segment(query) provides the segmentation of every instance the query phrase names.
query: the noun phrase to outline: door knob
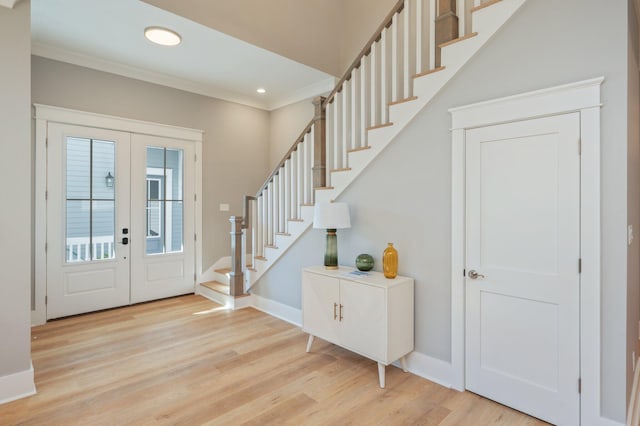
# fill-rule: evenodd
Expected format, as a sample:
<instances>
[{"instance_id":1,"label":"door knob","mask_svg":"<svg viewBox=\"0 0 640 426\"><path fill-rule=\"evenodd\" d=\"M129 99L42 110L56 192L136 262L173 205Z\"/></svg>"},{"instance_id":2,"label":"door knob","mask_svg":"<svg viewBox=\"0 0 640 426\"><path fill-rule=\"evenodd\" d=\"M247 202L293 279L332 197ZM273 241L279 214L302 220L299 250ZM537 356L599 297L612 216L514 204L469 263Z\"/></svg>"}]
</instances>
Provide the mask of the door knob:
<instances>
[{"instance_id":1,"label":"door knob","mask_svg":"<svg viewBox=\"0 0 640 426\"><path fill-rule=\"evenodd\" d=\"M476 279L484 279L485 277L484 275L480 274L476 271L474 270L470 270L468 273L468 277L475 280Z\"/></svg>"}]
</instances>

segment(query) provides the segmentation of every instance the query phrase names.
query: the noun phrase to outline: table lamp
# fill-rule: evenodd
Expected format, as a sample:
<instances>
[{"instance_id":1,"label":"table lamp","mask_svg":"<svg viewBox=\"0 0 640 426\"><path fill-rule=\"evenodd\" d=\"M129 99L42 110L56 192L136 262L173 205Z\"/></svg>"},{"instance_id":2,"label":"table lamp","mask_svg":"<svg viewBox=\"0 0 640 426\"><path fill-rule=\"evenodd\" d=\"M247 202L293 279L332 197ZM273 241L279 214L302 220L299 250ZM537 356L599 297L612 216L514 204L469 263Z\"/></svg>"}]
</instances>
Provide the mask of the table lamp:
<instances>
[{"instance_id":1,"label":"table lamp","mask_svg":"<svg viewBox=\"0 0 640 426\"><path fill-rule=\"evenodd\" d=\"M314 209L313 227L317 229L327 229L326 240L326 245L324 261L324 265L326 269L338 269L337 235L336 234L337 229L351 228L349 209L347 203L338 202L316 203Z\"/></svg>"}]
</instances>

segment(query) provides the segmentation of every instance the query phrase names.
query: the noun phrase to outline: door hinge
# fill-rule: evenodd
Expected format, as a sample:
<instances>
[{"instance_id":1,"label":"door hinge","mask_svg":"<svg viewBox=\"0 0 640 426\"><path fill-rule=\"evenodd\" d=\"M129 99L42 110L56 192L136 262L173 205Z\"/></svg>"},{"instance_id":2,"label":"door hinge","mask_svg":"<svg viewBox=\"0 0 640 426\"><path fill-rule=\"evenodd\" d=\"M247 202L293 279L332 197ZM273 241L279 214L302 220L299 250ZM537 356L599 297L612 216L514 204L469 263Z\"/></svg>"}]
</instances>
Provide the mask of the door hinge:
<instances>
[{"instance_id":1,"label":"door hinge","mask_svg":"<svg viewBox=\"0 0 640 426\"><path fill-rule=\"evenodd\" d=\"M581 155L581 148L582 144L581 143L581 139L579 139L578 144L578 154Z\"/></svg>"},{"instance_id":2,"label":"door hinge","mask_svg":"<svg viewBox=\"0 0 640 426\"><path fill-rule=\"evenodd\" d=\"M463 277L466 277L466 269L463 269Z\"/></svg>"},{"instance_id":3,"label":"door hinge","mask_svg":"<svg viewBox=\"0 0 640 426\"><path fill-rule=\"evenodd\" d=\"M194 233L194 241L197 241L197 234Z\"/></svg>"},{"instance_id":4,"label":"door hinge","mask_svg":"<svg viewBox=\"0 0 640 426\"><path fill-rule=\"evenodd\" d=\"M48 190L45 190L45 200L48 200Z\"/></svg>"},{"instance_id":5,"label":"door hinge","mask_svg":"<svg viewBox=\"0 0 640 426\"><path fill-rule=\"evenodd\" d=\"M578 272L581 273L582 271L582 262L581 258L579 258L578 263Z\"/></svg>"},{"instance_id":6,"label":"door hinge","mask_svg":"<svg viewBox=\"0 0 640 426\"><path fill-rule=\"evenodd\" d=\"M45 147L48 148L48 138L49 137L45 138Z\"/></svg>"},{"instance_id":7,"label":"door hinge","mask_svg":"<svg viewBox=\"0 0 640 426\"><path fill-rule=\"evenodd\" d=\"M581 391L581 378L579 378L578 381L578 392L580 395Z\"/></svg>"},{"instance_id":8,"label":"door hinge","mask_svg":"<svg viewBox=\"0 0 640 426\"><path fill-rule=\"evenodd\" d=\"M194 202L198 201L197 200L197 194L194 194Z\"/></svg>"},{"instance_id":9,"label":"door hinge","mask_svg":"<svg viewBox=\"0 0 640 426\"><path fill-rule=\"evenodd\" d=\"M197 281L197 275L198 274L194 273L194 283L198 282Z\"/></svg>"},{"instance_id":10,"label":"door hinge","mask_svg":"<svg viewBox=\"0 0 640 426\"><path fill-rule=\"evenodd\" d=\"M49 304L48 303L48 296L45 296L45 305Z\"/></svg>"},{"instance_id":11,"label":"door hinge","mask_svg":"<svg viewBox=\"0 0 640 426\"><path fill-rule=\"evenodd\" d=\"M46 241L44 247L45 253L46 253L48 248L48 244Z\"/></svg>"},{"instance_id":12,"label":"door hinge","mask_svg":"<svg viewBox=\"0 0 640 426\"><path fill-rule=\"evenodd\" d=\"M194 154L194 162L197 162L197 154Z\"/></svg>"}]
</instances>

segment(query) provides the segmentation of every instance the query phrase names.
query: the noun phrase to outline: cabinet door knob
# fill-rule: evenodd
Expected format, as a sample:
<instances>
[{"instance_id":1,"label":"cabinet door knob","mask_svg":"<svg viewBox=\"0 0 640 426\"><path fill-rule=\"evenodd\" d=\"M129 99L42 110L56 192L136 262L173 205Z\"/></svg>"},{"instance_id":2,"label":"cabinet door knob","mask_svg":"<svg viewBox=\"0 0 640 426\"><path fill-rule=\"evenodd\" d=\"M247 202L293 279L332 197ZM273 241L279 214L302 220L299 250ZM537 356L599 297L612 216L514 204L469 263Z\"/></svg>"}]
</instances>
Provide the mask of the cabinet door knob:
<instances>
[{"instance_id":1,"label":"cabinet door knob","mask_svg":"<svg viewBox=\"0 0 640 426\"><path fill-rule=\"evenodd\" d=\"M342 312L343 310L343 306L341 303L339 306L340 310L339 308L339 320L340 322L343 320L343 316Z\"/></svg>"},{"instance_id":2,"label":"cabinet door knob","mask_svg":"<svg viewBox=\"0 0 640 426\"><path fill-rule=\"evenodd\" d=\"M337 303L334 303L333 311L334 315L334 320L338 319L337 318Z\"/></svg>"}]
</instances>

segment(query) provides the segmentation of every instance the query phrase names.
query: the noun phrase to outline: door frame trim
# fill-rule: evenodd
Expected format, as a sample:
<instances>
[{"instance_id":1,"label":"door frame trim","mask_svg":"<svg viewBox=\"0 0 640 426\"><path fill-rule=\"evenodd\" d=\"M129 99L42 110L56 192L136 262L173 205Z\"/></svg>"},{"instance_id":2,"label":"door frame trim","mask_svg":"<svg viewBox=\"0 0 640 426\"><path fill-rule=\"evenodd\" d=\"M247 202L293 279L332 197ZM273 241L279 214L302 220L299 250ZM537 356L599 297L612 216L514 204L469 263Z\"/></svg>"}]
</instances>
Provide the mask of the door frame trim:
<instances>
[{"instance_id":1,"label":"door frame trim","mask_svg":"<svg viewBox=\"0 0 640 426\"><path fill-rule=\"evenodd\" d=\"M581 151L580 202L580 249L582 261L580 312L580 371L582 383L580 417L585 424L599 423L605 420L600 414L600 348L601 340L600 325L601 321L600 304L601 273L600 218L600 128L601 88L604 76L592 79L449 109L452 117L452 142L451 257L451 383L453 388L461 391L465 390L465 279L463 273L465 261L465 134L468 129L575 112L580 112Z\"/></svg>"},{"instance_id":2,"label":"door frame trim","mask_svg":"<svg viewBox=\"0 0 640 426\"><path fill-rule=\"evenodd\" d=\"M46 238L47 230L47 144L48 122L89 127L156 136L189 141L195 143L195 197L194 214L196 238L195 245L195 261L196 281L198 283L202 270L202 151L204 130L200 130L95 113L33 103L33 119L35 123L35 206L34 221L35 231L34 250L35 260L34 283L31 301L31 325L38 325L46 323L46 305L45 301L47 276Z\"/></svg>"}]
</instances>

